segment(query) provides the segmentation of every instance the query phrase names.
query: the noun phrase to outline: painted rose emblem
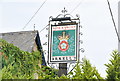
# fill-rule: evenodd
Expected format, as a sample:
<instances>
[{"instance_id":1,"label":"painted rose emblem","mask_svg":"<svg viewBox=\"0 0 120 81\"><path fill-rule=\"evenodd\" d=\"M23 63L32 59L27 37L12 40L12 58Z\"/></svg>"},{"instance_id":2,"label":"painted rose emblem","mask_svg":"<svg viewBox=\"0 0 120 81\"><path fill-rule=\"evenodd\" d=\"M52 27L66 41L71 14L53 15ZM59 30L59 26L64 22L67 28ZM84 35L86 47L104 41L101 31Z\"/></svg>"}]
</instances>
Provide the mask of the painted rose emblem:
<instances>
[{"instance_id":1,"label":"painted rose emblem","mask_svg":"<svg viewBox=\"0 0 120 81\"><path fill-rule=\"evenodd\" d=\"M58 46L59 50L63 51L67 51L69 47L69 44L67 40L69 39L69 35L65 35L65 33L64 31L62 36L58 36L58 38L60 41L59 45Z\"/></svg>"}]
</instances>

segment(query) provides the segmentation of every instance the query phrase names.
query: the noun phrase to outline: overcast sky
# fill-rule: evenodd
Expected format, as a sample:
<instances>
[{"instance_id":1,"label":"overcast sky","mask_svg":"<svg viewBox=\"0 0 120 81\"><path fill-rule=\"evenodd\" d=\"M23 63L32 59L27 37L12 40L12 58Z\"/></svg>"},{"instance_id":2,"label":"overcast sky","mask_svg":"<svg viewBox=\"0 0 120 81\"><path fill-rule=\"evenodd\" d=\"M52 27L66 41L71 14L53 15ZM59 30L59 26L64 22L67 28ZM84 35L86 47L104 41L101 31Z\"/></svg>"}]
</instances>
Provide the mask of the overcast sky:
<instances>
[{"instance_id":1,"label":"overcast sky","mask_svg":"<svg viewBox=\"0 0 120 81\"><path fill-rule=\"evenodd\" d=\"M23 29L25 25L37 10L41 5L44 1L45 0L0 0L0 33L7 32L25 31L32 30L34 29L33 27L35 23L36 28L35 29L39 31L43 28L48 24L49 18L51 16L55 17L60 14L61 14L61 10L65 7L69 13L75 17L76 13L80 15L81 24L83 28L82 27L81 32L83 32L83 37L82 35L81 40L83 40L83 44L80 46L85 49L85 52L80 54L82 59L85 56L89 59L93 66L97 66L96 67L101 75L105 77L106 73L105 72L106 66L105 68L104 64L109 62L111 52L116 49L118 48L117 37L114 28L109 11L108 7L107 0L47 0L46 2L36 15L32 20L26 27L23 31ZM118 26L118 1L120 0L109 0L111 5L111 9L112 9L116 25ZM47 33L47 31L46 30L42 30L44 31L40 32L41 42L44 43L48 39L44 37ZM79 7L78 7L73 11L73 9L80 3ZM43 47L44 50L47 50L46 47ZM73 12L71 13L72 10Z\"/></svg>"}]
</instances>

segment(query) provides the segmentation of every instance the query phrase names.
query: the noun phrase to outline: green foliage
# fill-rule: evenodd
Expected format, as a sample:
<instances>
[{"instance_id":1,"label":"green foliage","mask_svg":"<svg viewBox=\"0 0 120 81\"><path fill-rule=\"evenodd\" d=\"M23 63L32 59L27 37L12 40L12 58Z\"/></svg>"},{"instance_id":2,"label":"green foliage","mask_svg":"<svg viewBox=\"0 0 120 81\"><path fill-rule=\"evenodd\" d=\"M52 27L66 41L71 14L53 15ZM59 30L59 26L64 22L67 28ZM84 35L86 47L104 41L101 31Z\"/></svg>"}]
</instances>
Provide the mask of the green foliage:
<instances>
[{"instance_id":1,"label":"green foliage","mask_svg":"<svg viewBox=\"0 0 120 81\"><path fill-rule=\"evenodd\" d=\"M18 48L12 44L10 44L5 41L1 39L0 38L0 42L2 49L0 51L1 55L0 53L0 56L2 56L2 79L37 79L34 77L37 77L39 79L54 79L57 75L57 70L50 68L46 66L41 66L42 62L42 57L39 51L36 51L31 53L23 51Z\"/></svg>"},{"instance_id":2,"label":"green foliage","mask_svg":"<svg viewBox=\"0 0 120 81\"><path fill-rule=\"evenodd\" d=\"M74 71L75 73L75 75L73 75L73 79L102 79L102 78L96 69L96 67L93 67L90 63L90 61L85 58L83 58L82 62L77 64Z\"/></svg>"},{"instance_id":3,"label":"green foliage","mask_svg":"<svg viewBox=\"0 0 120 81\"><path fill-rule=\"evenodd\" d=\"M1 53L2 57L2 78L5 79L29 79L34 78L33 74L35 73L37 69L41 69L40 68L38 65L41 59L41 55L39 51L38 51L31 53L26 52L21 50L12 44L10 44L5 41L1 39L0 40L0 41L2 45L2 49L0 51L2 54Z\"/></svg>"},{"instance_id":4,"label":"green foliage","mask_svg":"<svg viewBox=\"0 0 120 81\"><path fill-rule=\"evenodd\" d=\"M40 52L38 51L31 53L26 52L21 50L12 44L10 44L3 40L0 40L2 43L2 50L0 50L2 57L2 78L5 79L34 79L36 77L39 79L102 79L100 75L94 66L93 68L89 61L85 57L80 64L79 62L75 68L74 72L70 72L68 76L63 75L60 77L57 76L57 70L55 70L55 69L43 66L41 66L42 61Z\"/></svg>"},{"instance_id":5,"label":"green foliage","mask_svg":"<svg viewBox=\"0 0 120 81\"><path fill-rule=\"evenodd\" d=\"M81 64L79 63L77 63L77 64L74 71L75 72L75 76L74 74L73 79L82 79L82 75L81 66L80 68ZM73 73L72 72L72 74L73 74Z\"/></svg>"},{"instance_id":6,"label":"green foliage","mask_svg":"<svg viewBox=\"0 0 120 81\"><path fill-rule=\"evenodd\" d=\"M119 79L120 81L120 53L119 52L115 50L116 51L113 51L111 56L113 57L109 60L111 62L107 64L104 65L107 67L106 73L107 71L107 79L114 79L114 81L118 80Z\"/></svg>"},{"instance_id":7,"label":"green foliage","mask_svg":"<svg viewBox=\"0 0 120 81\"><path fill-rule=\"evenodd\" d=\"M53 79L57 78L57 74L58 70L45 66L41 66L43 67L37 71L38 75L38 79Z\"/></svg>"},{"instance_id":8,"label":"green foliage","mask_svg":"<svg viewBox=\"0 0 120 81\"><path fill-rule=\"evenodd\" d=\"M91 65L90 61L85 58L83 58L81 62L77 64L74 70L73 71L75 72L70 72L67 76L63 75L60 77L57 76L57 74L58 70L45 66L41 66L42 62L42 57L39 51L38 51L31 53L23 51L18 48L12 44L10 44L5 41L1 39L0 40L0 57L2 57L2 79L35 79L35 74L38 78L39 79L60 79L58 80L65 79L63 80L70 79L84 79L86 81L87 79L91 79L93 81L95 79L100 80L98 79L103 79L98 72L96 68ZM108 68L107 69L106 71L107 73L107 79L115 79L111 81L116 81L120 79L120 53L117 51L113 51L112 56L111 54L112 58L110 59L110 63L104 65ZM1 64L1 59L0 62ZM1 70L0 73L1 74ZM0 76L1 78L1 75Z\"/></svg>"}]
</instances>

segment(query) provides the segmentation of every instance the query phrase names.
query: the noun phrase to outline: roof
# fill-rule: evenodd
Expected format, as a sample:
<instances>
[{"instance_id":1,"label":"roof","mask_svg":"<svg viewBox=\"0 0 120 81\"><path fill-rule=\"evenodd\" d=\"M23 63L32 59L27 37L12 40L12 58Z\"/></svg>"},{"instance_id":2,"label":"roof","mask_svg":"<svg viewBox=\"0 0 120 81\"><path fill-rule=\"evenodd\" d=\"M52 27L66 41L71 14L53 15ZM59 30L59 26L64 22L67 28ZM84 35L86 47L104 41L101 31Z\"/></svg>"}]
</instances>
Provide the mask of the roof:
<instances>
[{"instance_id":1,"label":"roof","mask_svg":"<svg viewBox=\"0 0 120 81\"><path fill-rule=\"evenodd\" d=\"M42 65L46 65L46 64L44 56L41 45L39 34L37 30L35 31L26 31L14 32L4 33L0 33L0 38L4 39L5 40L9 43L11 43L15 46L16 46L22 50L25 51L30 52L34 51L33 50L34 45L35 41L38 47L38 49L42 54Z\"/></svg>"},{"instance_id":2,"label":"roof","mask_svg":"<svg viewBox=\"0 0 120 81\"><path fill-rule=\"evenodd\" d=\"M32 49L34 45L35 41L38 31L21 31L19 32L14 32L4 33L0 33L0 38L1 38L7 41L8 42L13 44L18 47L22 50L25 51L32 52Z\"/></svg>"}]
</instances>

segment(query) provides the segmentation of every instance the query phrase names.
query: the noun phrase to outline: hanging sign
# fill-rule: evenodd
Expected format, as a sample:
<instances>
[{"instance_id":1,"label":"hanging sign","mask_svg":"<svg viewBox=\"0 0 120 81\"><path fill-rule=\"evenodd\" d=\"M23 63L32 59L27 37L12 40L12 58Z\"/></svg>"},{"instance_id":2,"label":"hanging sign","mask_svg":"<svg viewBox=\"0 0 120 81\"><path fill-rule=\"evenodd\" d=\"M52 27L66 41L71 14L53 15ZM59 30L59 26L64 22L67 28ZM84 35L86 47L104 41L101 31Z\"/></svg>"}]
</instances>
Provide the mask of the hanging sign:
<instances>
[{"instance_id":1,"label":"hanging sign","mask_svg":"<svg viewBox=\"0 0 120 81\"><path fill-rule=\"evenodd\" d=\"M51 38L50 36L49 49L49 58L50 62L76 62L77 60L77 55L78 57L77 52L78 52L77 43L77 36L78 28L77 24L73 24L75 25L52 25L50 29L50 34Z\"/></svg>"}]
</instances>

